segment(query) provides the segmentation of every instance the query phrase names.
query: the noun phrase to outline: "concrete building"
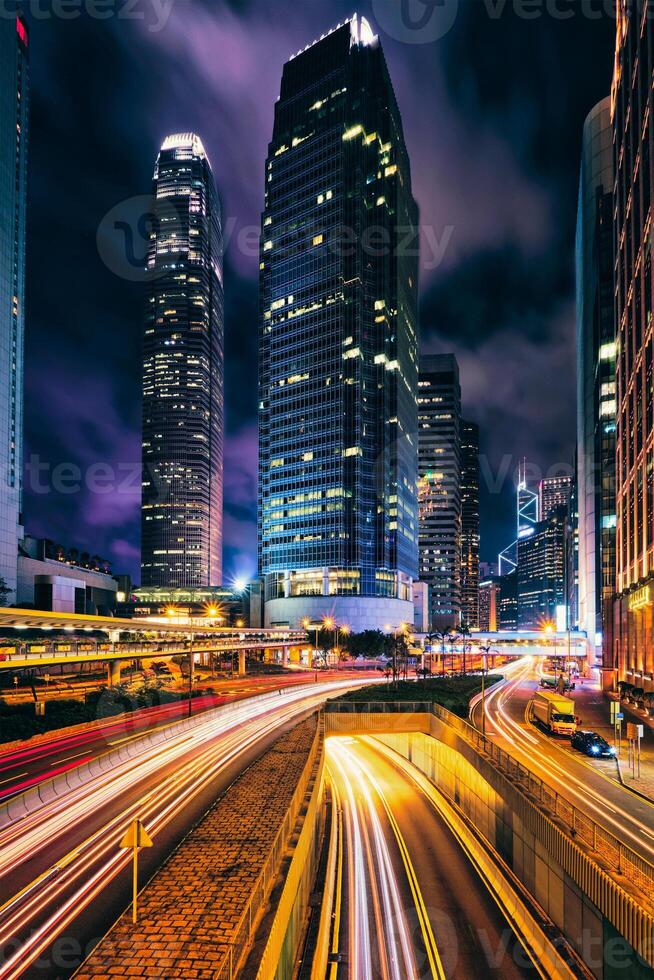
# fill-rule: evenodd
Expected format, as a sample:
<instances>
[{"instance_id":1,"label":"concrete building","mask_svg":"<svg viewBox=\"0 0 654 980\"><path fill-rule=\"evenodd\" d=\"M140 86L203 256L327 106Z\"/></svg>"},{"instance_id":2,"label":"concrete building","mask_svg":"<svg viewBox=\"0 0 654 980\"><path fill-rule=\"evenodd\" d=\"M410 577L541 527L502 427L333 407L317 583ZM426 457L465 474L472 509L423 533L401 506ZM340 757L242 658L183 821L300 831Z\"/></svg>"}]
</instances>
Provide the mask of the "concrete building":
<instances>
[{"instance_id":1,"label":"concrete building","mask_svg":"<svg viewBox=\"0 0 654 980\"><path fill-rule=\"evenodd\" d=\"M605 620L611 618L615 579L616 503L615 499L616 355L613 274L613 148L610 100L608 96L593 108L586 119L583 131L576 234L577 406L577 482L579 593L577 620L580 628L586 632L598 658L600 654ZM607 650L607 666L611 667L612 653Z\"/></svg>"},{"instance_id":2,"label":"concrete building","mask_svg":"<svg viewBox=\"0 0 654 980\"><path fill-rule=\"evenodd\" d=\"M23 16L0 16L0 210L2 217L0 221L0 576L9 588L6 604L16 603L18 543L22 535L23 380L25 313L25 265L29 115L28 30Z\"/></svg>"},{"instance_id":3,"label":"concrete building","mask_svg":"<svg viewBox=\"0 0 654 980\"><path fill-rule=\"evenodd\" d=\"M153 182L155 228L150 241L147 260L148 289L143 348L142 535L141 582L147 587L205 587L222 583L222 531L224 400L224 333L221 207L210 165L201 139L191 132L166 136L157 159Z\"/></svg>"},{"instance_id":4,"label":"concrete building","mask_svg":"<svg viewBox=\"0 0 654 980\"><path fill-rule=\"evenodd\" d=\"M111 615L116 607L117 583L108 568L104 569L96 563L75 557L43 539L26 536L21 542L17 560L17 594L16 603L19 607L61 612L96 615Z\"/></svg>"},{"instance_id":5,"label":"concrete building","mask_svg":"<svg viewBox=\"0 0 654 980\"><path fill-rule=\"evenodd\" d=\"M412 583L418 573L417 466L417 336L418 218L400 115L380 42L366 20L355 15L291 58L284 67L267 162L260 259L259 410L259 571L265 582L265 613L267 625L296 625L328 616L355 629L392 627L413 620ZM408 247L378 247L378 236L395 244L401 231Z\"/></svg>"},{"instance_id":6,"label":"concrete building","mask_svg":"<svg viewBox=\"0 0 654 980\"><path fill-rule=\"evenodd\" d=\"M635 4L620 0L618 7L616 57L611 99L613 131L614 193L614 299L616 331L617 369L616 493L617 505L616 563L616 593L612 626L605 648L604 673L606 686L622 679L648 691L654 691L654 447L653 348L652 211L654 143L654 101L652 83L654 60L654 20L651 16L651 4Z\"/></svg>"},{"instance_id":7,"label":"concrete building","mask_svg":"<svg viewBox=\"0 0 654 980\"><path fill-rule=\"evenodd\" d=\"M432 627L442 629L454 627L461 622L461 542L462 520L461 489L461 394L458 365L454 354L421 356L418 395L419 479L419 544L420 580L428 583L430 596L430 618Z\"/></svg>"}]
</instances>

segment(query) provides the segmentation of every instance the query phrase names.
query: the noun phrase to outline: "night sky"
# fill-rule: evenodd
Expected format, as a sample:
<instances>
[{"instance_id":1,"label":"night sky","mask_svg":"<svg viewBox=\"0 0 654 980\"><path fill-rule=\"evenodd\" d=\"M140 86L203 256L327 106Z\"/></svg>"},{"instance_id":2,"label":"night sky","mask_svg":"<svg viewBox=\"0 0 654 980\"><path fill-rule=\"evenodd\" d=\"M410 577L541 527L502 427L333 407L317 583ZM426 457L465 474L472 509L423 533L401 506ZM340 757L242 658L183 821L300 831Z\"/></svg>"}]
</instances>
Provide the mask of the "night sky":
<instances>
[{"instance_id":1,"label":"night sky","mask_svg":"<svg viewBox=\"0 0 654 980\"><path fill-rule=\"evenodd\" d=\"M44 17L47 3L30 8L32 98L27 307L25 444L25 515L27 531L103 555L139 580L140 352L144 290L140 265L144 252L142 215L158 147L167 132L196 131L205 143L224 204L226 299L225 581L256 570L256 407L258 231L266 150L284 60L354 11L350 2L319 0L137 0L132 13L118 0L108 19ZM461 368L464 412L482 426L482 558L491 560L513 531L513 479L518 460L525 454L539 473L569 471L574 445L574 238L581 129L588 110L610 90L615 24L603 0L558 0L558 6L482 0L406 0L414 26L398 20L399 0L370 0L357 6L381 36L402 112L423 230L421 286L421 342L423 352L455 351Z\"/></svg>"}]
</instances>

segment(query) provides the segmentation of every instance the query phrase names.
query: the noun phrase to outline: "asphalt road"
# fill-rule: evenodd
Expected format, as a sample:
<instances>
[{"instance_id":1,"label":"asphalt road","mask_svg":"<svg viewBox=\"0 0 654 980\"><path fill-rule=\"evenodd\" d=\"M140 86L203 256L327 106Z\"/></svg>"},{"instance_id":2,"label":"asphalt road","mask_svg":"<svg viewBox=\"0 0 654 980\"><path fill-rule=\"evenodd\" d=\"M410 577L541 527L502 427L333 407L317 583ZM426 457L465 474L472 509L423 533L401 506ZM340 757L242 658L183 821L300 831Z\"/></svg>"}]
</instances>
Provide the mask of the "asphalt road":
<instances>
[{"instance_id":1,"label":"asphalt road","mask_svg":"<svg viewBox=\"0 0 654 980\"><path fill-rule=\"evenodd\" d=\"M16 748L4 750L0 742L0 804L45 780L82 764L110 750L125 741L147 733L188 715L188 699L158 707L143 709L88 726L85 730L67 734L65 730L39 741L33 740L26 741ZM329 672L302 672L231 679L212 683L213 695L193 699L193 714L219 705L232 702L271 690L283 689L303 683L316 684L316 675L321 682L352 674Z\"/></svg>"},{"instance_id":2,"label":"asphalt road","mask_svg":"<svg viewBox=\"0 0 654 980\"><path fill-rule=\"evenodd\" d=\"M507 678L501 686L493 689L486 700L486 733L495 741L555 790L654 866L654 805L632 793L616 782L616 762L610 759L591 759L571 748L569 738L549 736L527 720L527 706L537 689L541 667L536 658L526 658L507 673ZM585 714L583 704L591 692L598 696L597 683L585 681L582 686L588 693L577 693L576 710L581 718L582 727L595 728L596 710ZM473 711L473 722L481 728L481 703Z\"/></svg>"},{"instance_id":3,"label":"asphalt road","mask_svg":"<svg viewBox=\"0 0 654 980\"><path fill-rule=\"evenodd\" d=\"M327 980L403 980L430 977L466 980L476 976L509 979L538 976L526 953L448 827L414 782L375 748L375 739L329 738L327 761L339 821L340 839L332 948L334 953Z\"/></svg>"},{"instance_id":4,"label":"asphalt road","mask_svg":"<svg viewBox=\"0 0 654 980\"><path fill-rule=\"evenodd\" d=\"M105 932L129 902L131 878L130 853L119 849L119 842L130 822L138 816L155 842L153 848L141 851L141 883L148 879L183 836L229 783L289 726L297 722L333 692L352 686L352 681L323 681L252 698L228 706L226 712L206 712L197 726L143 752L60 799L0 832L0 979L20 977L49 978L69 976L83 959L86 951Z\"/></svg>"}]
</instances>

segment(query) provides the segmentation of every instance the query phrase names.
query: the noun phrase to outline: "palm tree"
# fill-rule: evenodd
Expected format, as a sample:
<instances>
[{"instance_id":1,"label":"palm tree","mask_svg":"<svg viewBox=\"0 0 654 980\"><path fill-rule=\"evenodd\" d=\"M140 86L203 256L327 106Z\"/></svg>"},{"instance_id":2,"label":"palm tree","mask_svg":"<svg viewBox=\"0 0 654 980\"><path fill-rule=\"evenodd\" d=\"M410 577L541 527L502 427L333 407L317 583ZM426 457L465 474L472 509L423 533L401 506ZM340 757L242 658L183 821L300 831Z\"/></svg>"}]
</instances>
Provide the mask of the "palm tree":
<instances>
[{"instance_id":1,"label":"palm tree","mask_svg":"<svg viewBox=\"0 0 654 980\"><path fill-rule=\"evenodd\" d=\"M466 655L466 651L470 649L470 644L468 641L471 635L470 625L462 621L457 631L462 640L463 658L463 674L467 675Z\"/></svg>"},{"instance_id":2,"label":"palm tree","mask_svg":"<svg viewBox=\"0 0 654 980\"><path fill-rule=\"evenodd\" d=\"M447 631L443 630L435 629L426 634L426 639L430 646L431 647L434 641L441 643L441 673L443 677L445 674L445 642L448 636ZM431 654L430 654L430 674L432 665Z\"/></svg>"}]
</instances>

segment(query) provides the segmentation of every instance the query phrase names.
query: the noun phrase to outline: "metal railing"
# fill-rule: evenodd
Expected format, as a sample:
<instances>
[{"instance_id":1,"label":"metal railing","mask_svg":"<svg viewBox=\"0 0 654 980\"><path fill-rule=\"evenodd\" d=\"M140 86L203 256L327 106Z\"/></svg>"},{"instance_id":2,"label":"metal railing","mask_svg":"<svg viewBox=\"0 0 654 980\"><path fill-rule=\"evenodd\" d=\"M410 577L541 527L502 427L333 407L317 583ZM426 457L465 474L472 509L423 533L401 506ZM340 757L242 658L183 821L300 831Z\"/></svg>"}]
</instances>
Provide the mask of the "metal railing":
<instances>
[{"instance_id":1,"label":"metal railing","mask_svg":"<svg viewBox=\"0 0 654 980\"><path fill-rule=\"evenodd\" d=\"M229 942L229 947L213 974L215 980L232 980L237 974L252 944L260 913L267 903L272 888L277 877L283 856L288 846L289 839L298 818L299 813L315 768L316 763L324 738L324 728L319 715L317 728L307 760L284 818L265 861L264 865L253 887L251 895L234 931L233 937Z\"/></svg>"},{"instance_id":2,"label":"metal railing","mask_svg":"<svg viewBox=\"0 0 654 980\"><path fill-rule=\"evenodd\" d=\"M654 866L608 830L534 773L526 766L469 723L438 704L421 702L375 702L331 701L324 706L327 713L430 713L453 729L480 754L484 756L525 796L556 821L567 836L577 843L585 845L603 864L607 873L623 876L651 897L653 893L654 879Z\"/></svg>"}]
</instances>

